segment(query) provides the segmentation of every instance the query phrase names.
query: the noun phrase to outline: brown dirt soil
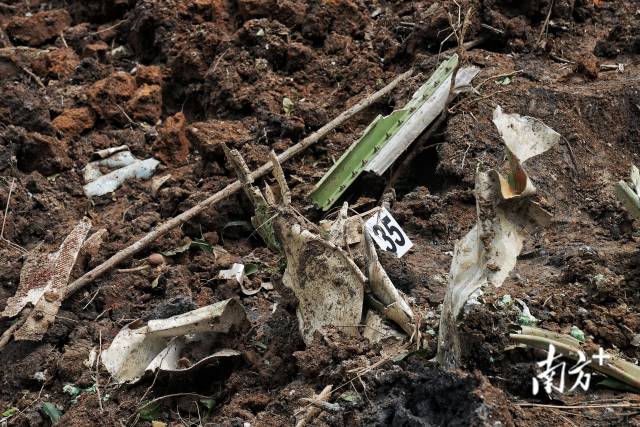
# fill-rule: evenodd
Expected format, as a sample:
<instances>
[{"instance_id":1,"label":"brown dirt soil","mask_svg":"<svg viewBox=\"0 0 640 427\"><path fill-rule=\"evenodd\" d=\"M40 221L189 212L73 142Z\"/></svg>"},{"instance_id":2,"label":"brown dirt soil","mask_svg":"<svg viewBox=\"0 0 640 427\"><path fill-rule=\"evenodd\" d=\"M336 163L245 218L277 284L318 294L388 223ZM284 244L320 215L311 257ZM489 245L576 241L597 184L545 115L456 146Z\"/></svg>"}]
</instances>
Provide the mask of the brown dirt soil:
<instances>
[{"instance_id":1,"label":"brown dirt soil","mask_svg":"<svg viewBox=\"0 0 640 427\"><path fill-rule=\"evenodd\" d=\"M429 347L400 360L389 358L381 346L331 328L306 348L298 330L295 299L280 283L284 262L267 249L250 226L251 206L245 195L236 194L164 236L118 268L142 266L150 254L172 250L195 238L224 247L230 254L219 257L197 247L169 256L163 267L132 272L110 272L66 300L42 342L11 342L0 354L0 413L15 407L9 426L48 426L52 420L41 410L44 401L58 406L63 415L58 425L151 425L152 419L169 425L290 426L307 408L303 401L332 383L341 412L323 412L311 425L324 426L392 425L397 426L468 425L512 426L640 425L640 412L607 404L638 401L638 394L605 389L595 375L590 390L542 398L531 396L531 379L544 353L514 347L508 335L518 316L516 309L496 303L505 294L525 301L541 327L567 334L573 325L582 329L592 342L637 363L640 358L640 263L638 226L617 203L612 187L640 156L640 7L636 1L550 0L460 0L456 2L353 0L178 0L8 1L0 4L0 206L4 240L0 240L0 308L16 292L25 255L17 247L56 250L77 221L87 214L95 227L109 230L99 252L74 270L74 279L158 226L232 182L234 176L219 143L240 150L251 170L265 163L270 150L282 152L403 71L414 68L414 76L385 99L338 128L310 150L283 165L297 210L315 222L325 216L309 202L309 190L376 116L402 106L456 44L449 22L472 6L474 10L465 41L477 41L462 60L480 68L473 93L461 94L450 107L448 117L428 139L418 138L415 156L397 175L392 213L415 245L401 260L379 256L392 281L425 311L420 328L426 337L436 337L454 243L475 224L474 172L503 165L506 153L491 119L494 106L540 119L564 136L561 144L526 164L542 206L553 214L552 225L528 238L516 266L502 287L489 293L460 322L464 337L464 370L444 372L434 362L436 339L428 338ZM226 343L243 352L241 361L204 368L192 376L151 376L132 386L118 387L103 368L94 372L84 365L92 349L106 348L120 329L133 320L164 318L228 298L237 298L245 307L253 328ZM172 175L156 193L150 181L130 180L113 193L90 200L83 193L83 169L94 151L126 144L139 159L154 156L162 162L155 176ZM361 213L377 205L387 181L364 176L343 196ZM250 288L272 281L274 288L246 297L235 282L216 279L218 271L237 262L257 264ZM603 407L579 410L524 406L523 402L575 405L597 403ZM74 398L62 389L69 384L84 390ZM282 109L284 96L295 103L290 115ZM140 411L143 402L159 399L153 410ZM600 66L624 63L624 72ZM1 319L0 331L10 326L12 319Z\"/></svg>"}]
</instances>

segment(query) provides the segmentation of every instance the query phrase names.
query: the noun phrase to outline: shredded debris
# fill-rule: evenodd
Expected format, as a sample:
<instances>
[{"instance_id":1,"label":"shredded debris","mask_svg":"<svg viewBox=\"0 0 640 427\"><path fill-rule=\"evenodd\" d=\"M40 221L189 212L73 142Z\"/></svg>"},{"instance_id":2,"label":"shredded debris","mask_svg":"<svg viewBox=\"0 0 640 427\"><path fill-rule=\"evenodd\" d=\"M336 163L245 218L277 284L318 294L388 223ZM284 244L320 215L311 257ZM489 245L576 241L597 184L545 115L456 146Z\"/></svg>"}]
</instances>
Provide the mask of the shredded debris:
<instances>
[{"instance_id":1,"label":"shredded debris","mask_svg":"<svg viewBox=\"0 0 640 427\"><path fill-rule=\"evenodd\" d=\"M404 107L384 117L379 115L367 128L360 139L353 143L350 147L315 186L310 198L323 210L328 210L364 170L382 175L407 149L411 144L443 111L447 105L453 72L458 66L458 57L455 53L449 60L443 62L428 80L414 94ZM480 70L476 67L466 67L458 70L454 87L454 94L467 87Z\"/></svg>"},{"instance_id":2,"label":"shredded debris","mask_svg":"<svg viewBox=\"0 0 640 427\"><path fill-rule=\"evenodd\" d=\"M100 196L114 191L121 186L124 181L134 178L143 179L148 179L152 177L156 168L160 162L154 158L150 158L145 160L140 160L134 157L129 150L128 146L124 145L98 151L93 156L94 160L87 164L84 170L84 177L86 184L84 187L85 194L89 197ZM112 170L105 174L102 173L101 168Z\"/></svg>"},{"instance_id":3,"label":"shredded debris","mask_svg":"<svg viewBox=\"0 0 640 427\"><path fill-rule=\"evenodd\" d=\"M233 332L241 333L249 329L249 322L244 309L240 303L233 299L229 299L182 314L165 319L151 320L145 325L139 321L135 321L124 327L115 337L108 348L101 353L102 362L112 376L120 383L136 383L146 372L165 371L187 371L211 363L220 358L239 356L239 352L227 349L218 349L187 367L181 366L181 353L187 343L191 345L198 343L206 347L214 340L211 334L227 334Z\"/></svg>"},{"instance_id":4,"label":"shredded debris","mask_svg":"<svg viewBox=\"0 0 640 427\"><path fill-rule=\"evenodd\" d=\"M7 304L1 315L7 317L17 316L28 304L32 304L33 308L24 322L13 334L14 340L21 340L40 341L54 320L57 313L67 294L67 288L71 272L75 264L86 237L91 227L91 221L87 218L83 218L76 226L63 242L58 250L53 253L42 253L39 245L28 254L21 271L19 287L15 295L7 300ZM87 252L93 251L99 236L88 241Z\"/></svg>"},{"instance_id":5,"label":"shredded debris","mask_svg":"<svg viewBox=\"0 0 640 427\"><path fill-rule=\"evenodd\" d=\"M445 366L451 367L459 365L461 338L456 327L458 315L473 293L486 287L500 287L515 265L528 231L548 222L549 214L529 198L535 193L535 188L521 165L532 157L542 154L559 142L560 135L536 119L515 114L505 114L499 106L494 111L493 121L501 136L506 147L509 166L508 176L504 177L496 170L476 173L477 223L455 247L440 324L438 347L438 361Z\"/></svg>"}]
</instances>

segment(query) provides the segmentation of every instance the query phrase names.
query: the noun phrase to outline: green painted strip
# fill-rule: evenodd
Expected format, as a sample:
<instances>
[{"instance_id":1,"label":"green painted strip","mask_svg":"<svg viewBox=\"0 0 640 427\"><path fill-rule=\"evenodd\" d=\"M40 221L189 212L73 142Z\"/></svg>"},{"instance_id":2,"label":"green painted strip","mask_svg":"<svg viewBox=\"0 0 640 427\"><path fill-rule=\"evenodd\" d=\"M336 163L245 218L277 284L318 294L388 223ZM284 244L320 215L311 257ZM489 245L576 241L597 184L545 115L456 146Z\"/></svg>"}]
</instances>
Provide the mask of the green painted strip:
<instances>
[{"instance_id":1,"label":"green painted strip","mask_svg":"<svg viewBox=\"0 0 640 427\"><path fill-rule=\"evenodd\" d=\"M414 94L411 99L402 109L396 110L386 117L378 116L366 129L360 139L353 143L349 148L314 187L311 194L312 202L325 211L330 208L360 174L368 162L389 140L415 112L451 74L458 63L458 58L456 54L442 63L425 84L420 87Z\"/></svg>"}]
</instances>

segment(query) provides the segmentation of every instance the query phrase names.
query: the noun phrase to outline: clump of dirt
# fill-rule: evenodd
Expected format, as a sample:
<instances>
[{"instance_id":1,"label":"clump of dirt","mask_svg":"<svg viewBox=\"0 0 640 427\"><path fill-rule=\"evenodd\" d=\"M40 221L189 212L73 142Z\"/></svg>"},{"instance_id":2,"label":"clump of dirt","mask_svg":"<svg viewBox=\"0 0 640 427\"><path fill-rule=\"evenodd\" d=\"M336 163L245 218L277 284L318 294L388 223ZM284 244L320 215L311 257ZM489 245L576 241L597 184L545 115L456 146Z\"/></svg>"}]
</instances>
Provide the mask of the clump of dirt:
<instances>
[{"instance_id":1,"label":"clump of dirt","mask_svg":"<svg viewBox=\"0 0 640 427\"><path fill-rule=\"evenodd\" d=\"M504 392L492 386L487 379L479 374L464 374L443 371L437 368L425 366L425 361L414 357L402 368L396 367L372 376L368 383L372 390L372 395L367 397L375 403L365 409L360 416L361 423L369 425L412 425L419 426L442 425L501 425L510 426L515 425L510 410L511 405Z\"/></svg>"}]
</instances>

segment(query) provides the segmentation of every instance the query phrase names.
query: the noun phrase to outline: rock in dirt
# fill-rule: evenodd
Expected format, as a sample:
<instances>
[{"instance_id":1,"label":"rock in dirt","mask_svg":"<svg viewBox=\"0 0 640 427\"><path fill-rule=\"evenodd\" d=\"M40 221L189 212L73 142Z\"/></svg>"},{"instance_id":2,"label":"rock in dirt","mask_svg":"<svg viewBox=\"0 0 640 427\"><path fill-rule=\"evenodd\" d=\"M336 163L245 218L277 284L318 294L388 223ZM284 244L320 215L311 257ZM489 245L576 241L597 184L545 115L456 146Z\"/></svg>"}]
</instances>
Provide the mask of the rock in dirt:
<instances>
[{"instance_id":1,"label":"rock in dirt","mask_svg":"<svg viewBox=\"0 0 640 427\"><path fill-rule=\"evenodd\" d=\"M20 126L29 131L33 131L51 135L54 135L54 129L51 123L49 110L46 98L38 95L38 93L30 89L28 85L20 82L5 82L0 89L0 123L8 125Z\"/></svg>"},{"instance_id":2,"label":"rock in dirt","mask_svg":"<svg viewBox=\"0 0 640 427\"><path fill-rule=\"evenodd\" d=\"M130 101L127 104L128 109L131 113L132 118L136 121L143 121L154 124L159 120L162 112L162 93L160 85L150 85L145 83L137 89Z\"/></svg>"},{"instance_id":3,"label":"rock in dirt","mask_svg":"<svg viewBox=\"0 0 640 427\"><path fill-rule=\"evenodd\" d=\"M20 45L38 46L60 35L71 23L71 17L67 11L62 9L39 12L31 16L15 17L7 24L6 32L14 43Z\"/></svg>"},{"instance_id":4,"label":"rock in dirt","mask_svg":"<svg viewBox=\"0 0 640 427\"><path fill-rule=\"evenodd\" d=\"M90 106L104 119L113 121L126 124L127 120L122 110L128 101L133 95L136 89L135 78L126 72L120 71L115 71L108 77L96 82L88 89L87 94Z\"/></svg>"},{"instance_id":5,"label":"rock in dirt","mask_svg":"<svg viewBox=\"0 0 640 427\"><path fill-rule=\"evenodd\" d=\"M197 148L201 155L208 161L224 159L224 153L220 143L225 143L231 148L240 148L251 141L253 137L251 133L243 122L227 120L212 120L205 122L197 122L190 125L187 130L187 136L195 148Z\"/></svg>"},{"instance_id":6,"label":"rock in dirt","mask_svg":"<svg viewBox=\"0 0 640 427\"><path fill-rule=\"evenodd\" d=\"M139 85L145 84L154 85L160 85L163 80L162 68L158 66L152 65L147 66L140 63L137 67L135 75L136 81Z\"/></svg>"},{"instance_id":7,"label":"rock in dirt","mask_svg":"<svg viewBox=\"0 0 640 427\"><path fill-rule=\"evenodd\" d=\"M65 139L70 139L81 134L84 131L92 128L95 122L95 115L92 110L86 107L81 107L79 108L75 108L67 109L53 120L53 126L62 134Z\"/></svg>"},{"instance_id":8,"label":"rock in dirt","mask_svg":"<svg viewBox=\"0 0 640 427\"><path fill-rule=\"evenodd\" d=\"M80 63L80 59L73 49L69 48L58 48L46 51L44 54L37 57L31 62L31 66L34 72L42 78L47 78L61 80L66 78L72 75Z\"/></svg>"},{"instance_id":9,"label":"rock in dirt","mask_svg":"<svg viewBox=\"0 0 640 427\"><path fill-rule=\"evenodd\" d=\"M18 168L23 171L28 172L37 171L46 176L49 176L71 168L72 163L67 154L68 146L57 138L35 132L27 132L24 128L12 126L8 126L5 132L0 133L0 141L3 140L6 145L14 144Z\"/></svg>"},{"instance_id":10,"label":"rock in dirt","mask_svg":"<svg viewBox=\"0 0 640 427\"><path fill-rule=\"evenodd\" d=\"M190 142L186 135L186 118L183 113L179 112L174 115L167 118L161 127L158 129L159 137L154 147L157 156L164 164L179 166L187 163L190 150Z\"/></svg>"}]
</instances>

